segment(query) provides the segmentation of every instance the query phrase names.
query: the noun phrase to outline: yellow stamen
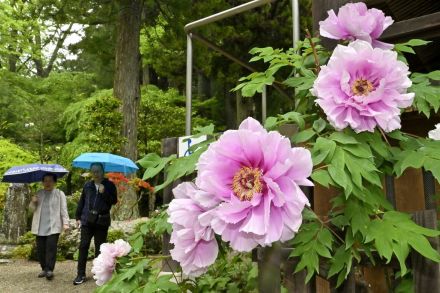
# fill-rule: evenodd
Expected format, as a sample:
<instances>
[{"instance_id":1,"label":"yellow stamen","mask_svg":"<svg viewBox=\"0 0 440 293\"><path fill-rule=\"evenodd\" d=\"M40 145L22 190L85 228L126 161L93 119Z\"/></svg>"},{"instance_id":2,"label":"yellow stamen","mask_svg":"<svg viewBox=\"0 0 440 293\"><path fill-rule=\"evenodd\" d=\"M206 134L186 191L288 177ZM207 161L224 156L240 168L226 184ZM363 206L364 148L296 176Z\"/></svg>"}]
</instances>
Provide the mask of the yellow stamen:
<instances>
[{"instance_id":1,"label":"yellow stamen","mask_svg":"<svg viewBox=\"0 0 440 293\"><path fill-rule=\"evenodd\" d=\"M372 91L374 90L374 86L373 85L370 81L360 78L356 80L355 80L351 87L353 94L359 96L363 96L367 95Z\"/></svg>"},{"instance_id":2,"label":"yellow stamen","mask_svg":"<svg viewBox=\"0 0 440 293\"><path fill-rule=\"evenodd\" d=\"M234 193L241 201L248 200L248 201L252 199L254 194L262 192L263 186L261 181L262 173L261 169L255 168L247 167L243 167L237 171L233 178L232 187Z\"/></svg>"}]
</instances>

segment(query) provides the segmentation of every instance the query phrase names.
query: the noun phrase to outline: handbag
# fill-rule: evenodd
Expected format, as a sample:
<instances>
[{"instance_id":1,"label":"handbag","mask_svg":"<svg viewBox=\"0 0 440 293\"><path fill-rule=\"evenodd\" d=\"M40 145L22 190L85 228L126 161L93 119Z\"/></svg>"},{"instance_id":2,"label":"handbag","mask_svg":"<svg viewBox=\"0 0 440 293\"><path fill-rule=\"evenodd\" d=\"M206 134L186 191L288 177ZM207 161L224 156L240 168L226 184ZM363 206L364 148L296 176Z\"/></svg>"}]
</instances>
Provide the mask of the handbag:
<instances>
[{"instance_id":1,"label":"handbag","mask_svg":"<svg viewBox=\"0 0 440 293\"><path fill-rule=\"evenodd\" d=\"M98 218L96 222L97 225L102 226L110 226L110 214L98 214Z\"/></svg>"}]
</instances>

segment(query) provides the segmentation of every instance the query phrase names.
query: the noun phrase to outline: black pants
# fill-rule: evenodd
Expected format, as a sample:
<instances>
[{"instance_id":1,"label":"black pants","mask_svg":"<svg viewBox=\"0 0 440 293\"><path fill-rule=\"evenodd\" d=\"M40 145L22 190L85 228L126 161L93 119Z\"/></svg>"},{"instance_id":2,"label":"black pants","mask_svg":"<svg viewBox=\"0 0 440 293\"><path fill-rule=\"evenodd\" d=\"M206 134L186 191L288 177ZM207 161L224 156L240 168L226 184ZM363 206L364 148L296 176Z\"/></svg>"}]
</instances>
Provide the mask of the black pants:
<instances>
[{"instance_id":1,"label":"black pants","mask_svg":"<svg viewBox=\"0 0 440 293\"><path fill-rule=\"evenodd\" d=\"M94 238L95 248L95 259L99 254L99 248L101 244L106 242L108 231L108 227L98 226L81 226L81 237L79 249L78 268L77 267L78 276L85 276L87 259L88 257L88 252L90 245L92 237Z\"/></svg>"},{"instance_id":2,"label":"black pants","mask_svg":"<svg viewBox=\"0 0 440 293\"><path fill-rule=\"evenodd\" d=\"M55 266L57 250L57 246L59 234L53 234L48 236L37 236L36 239L38 256L41 267L43 271L53 271Z\"/></svg>"}]
</instances>

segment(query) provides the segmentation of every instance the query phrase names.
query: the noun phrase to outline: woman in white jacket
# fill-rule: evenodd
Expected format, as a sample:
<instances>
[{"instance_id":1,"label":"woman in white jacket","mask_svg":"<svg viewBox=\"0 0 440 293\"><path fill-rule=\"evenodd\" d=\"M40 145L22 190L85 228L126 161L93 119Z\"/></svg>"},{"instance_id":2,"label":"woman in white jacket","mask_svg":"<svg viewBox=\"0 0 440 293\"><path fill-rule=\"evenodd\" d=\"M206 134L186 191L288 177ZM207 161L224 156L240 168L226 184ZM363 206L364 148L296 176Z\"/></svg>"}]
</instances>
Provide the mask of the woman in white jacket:
<instances>
[{"instance_id":1,"label":"woman in white jacket","mask_svg":"<svg viewBox=\"0 0 440 293\"><path fill-rule=\"evenodd\" d=\"M29 207L34 212L33 216L31 232L36 235L37 250L38 256L42 271L38 276L40 278L45 277L50 281L54 276L53 272L55 265L58 239L61 232L69 228L69 218L68 214L65 194L60 190L55 188L57 180L57 176L51 173L47 173L43 176L42 183L44 188L38 191L35 197L33 197Z\"/></svg>"}]
</instances>

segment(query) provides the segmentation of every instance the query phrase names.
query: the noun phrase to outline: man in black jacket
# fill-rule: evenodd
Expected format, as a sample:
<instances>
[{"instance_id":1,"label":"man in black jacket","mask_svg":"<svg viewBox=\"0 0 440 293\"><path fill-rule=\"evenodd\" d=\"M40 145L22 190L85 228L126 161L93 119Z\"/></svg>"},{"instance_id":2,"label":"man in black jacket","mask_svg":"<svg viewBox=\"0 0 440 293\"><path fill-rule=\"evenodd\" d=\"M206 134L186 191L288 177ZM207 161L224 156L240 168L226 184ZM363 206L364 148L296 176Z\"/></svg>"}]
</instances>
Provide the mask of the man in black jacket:
<instances>
[{"instance_id":1,"label":"man in black jacket","mask_svg":"<svg viewBox=\"0 0 440 293\"><path fill-rule=\"evenodd\" d=\"M77 272L77 276L73 282L74 286L85 282L86 265L91 239L93 236L95 245L95 259L99 254L99 249L101 244L106 242L108 231L110 224L110 210L112 206L117 203L117 190L115 185L110 181L104 177L104 168L102 163L93 163L91 166L91 172L93 179L85 184L77 207L76 214L77 225L81 228L81 238L79 248L79 254Z\"/></svg>"}]
</instances>

